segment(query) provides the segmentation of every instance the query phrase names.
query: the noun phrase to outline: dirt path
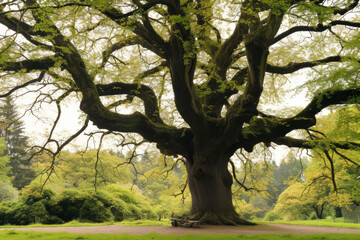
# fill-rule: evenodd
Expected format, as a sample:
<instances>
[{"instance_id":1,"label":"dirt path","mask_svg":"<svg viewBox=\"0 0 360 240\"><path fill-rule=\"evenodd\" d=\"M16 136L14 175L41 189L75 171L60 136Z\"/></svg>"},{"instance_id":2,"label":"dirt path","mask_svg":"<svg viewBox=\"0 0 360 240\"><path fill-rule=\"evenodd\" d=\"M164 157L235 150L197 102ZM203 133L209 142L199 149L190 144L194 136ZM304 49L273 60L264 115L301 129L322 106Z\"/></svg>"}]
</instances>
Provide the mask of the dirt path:
<instances>
[{"instance_id":1,"label":"dirt path","mask_svg":"<svg viewBox=\"0 0 360 240\"><path fill-rule=\"evenodd\" d=\"M355 233L360 234L360 229L354 229L330 227L318 227L294 225L272 224L267 225L245 226L202 226L199 228L183 228L167 226L135 226L137 227L116 225L104 226L92 226L70 227L44 227L22 228L10 228L15 230L26 231L56 232L83 233L98 233L119 234L123 233L136 234L146 234L150 233L169 234L179 235L188 234L265 234L305 234L328 233ZM8 228L0 228L0 230L11 230Z\"/></svg>"}]
</instances>

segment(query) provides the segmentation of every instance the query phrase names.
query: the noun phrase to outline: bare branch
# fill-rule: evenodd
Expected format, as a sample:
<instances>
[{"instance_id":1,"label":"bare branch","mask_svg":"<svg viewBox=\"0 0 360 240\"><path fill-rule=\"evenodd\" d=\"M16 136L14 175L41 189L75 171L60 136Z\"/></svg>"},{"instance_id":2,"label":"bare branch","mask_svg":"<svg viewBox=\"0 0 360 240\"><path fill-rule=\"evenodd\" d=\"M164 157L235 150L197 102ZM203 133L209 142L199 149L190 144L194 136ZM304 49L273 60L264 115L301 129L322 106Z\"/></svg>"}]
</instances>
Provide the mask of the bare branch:
<instances>
[{"instance_id":1,"label":"bare branch","mask_svg":"<svg viewBox=\"0 0 360 240\"><path fill-rule=\"evenodd\" d=\"M29 81L23 84L13 87L11 90L4 94L1 94L0 97L1 98L9 96L14 92L25 87L34 83L41 82L45 75L45 72L44 71L40 73L39 77Z\"/></svg>"}]
</instances>

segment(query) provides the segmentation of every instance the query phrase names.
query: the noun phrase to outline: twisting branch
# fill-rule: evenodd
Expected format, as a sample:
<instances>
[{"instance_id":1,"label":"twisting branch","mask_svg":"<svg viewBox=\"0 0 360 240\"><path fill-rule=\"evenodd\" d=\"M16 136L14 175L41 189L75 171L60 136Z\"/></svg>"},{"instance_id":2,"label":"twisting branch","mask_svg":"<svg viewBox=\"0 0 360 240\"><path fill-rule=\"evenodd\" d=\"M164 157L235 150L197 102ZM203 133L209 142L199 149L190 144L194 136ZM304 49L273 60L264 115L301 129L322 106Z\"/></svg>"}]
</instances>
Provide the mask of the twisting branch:
<instances>
[{"instance_id":1,"label":"twisting branch","mask_svg":"<svg viewBox=\"0 0 360 240\"><path fill-rule=\"evenodd\" d=\"M305 109L304 109L299 113L295 116L300 118L305 117L313 117L323 109L331 105L339 104L354 103L358 102L359 101L360 91L360 87L357 88L341 90L331 90L331 89L323 92L315 96Z\"/></svg>"},{"instance_id":2,"label":"twisting branch","mask_svg":"<svg viewBox=\"0 0 360 240\"><path fill-rule=\"evenodd\" d=\"M327 149L324 149L323 151L330 164L331 178L331 180L333 184L334 191L337 192L337 186L335 176L335 169L334 162Z\"/></svg>"},{"instance_id":3,"label":"twisting branch","mask_svg":"<svg viewBox=\"0 0 360 240\"><path fill-rule=\"evenodd\" d=\"M271 44L274 44L283 39L294 33L299 32L304 32L308 31L313 32L322 32L329 29L334 26L339 25L347 26L351 27L360 28L360 23L340 20L334 20L336 21L332 21L328 24L324 25L320 24L316 26L297 26L290 29L282 33L277 36L272 40Z\"/></svg>"},{"instance_id":4,"label":"twisting branch","mask_svg":"<svg viewBox=\"0 0 360 240\"><path fill-rule=\"evenodd\" d=\"M234 162L230 160L229 162L232 168L232 174L234 179L241 187L245 189L245 191L249 191L250 190L254 188L249 188L244 185L243 183L238 180L236 173L236 168L234 163L232 163Z\"/></svg>"},{"instance_id":5,"label":"twisting branch","mask_svg":"<svg viewBox=\"0 0 360 240\"><path fill-rule=\"evenodd\" d=\"M287 74L295 72L304 68L308 68L328 63L333 62L340 62L344 59L340 56L332 56L326 58L313 61L310 61L298 63L290 63L285 66L275 66L268 64L267 63L266 72L273 73L283 74Z\"/></svg>"},{"instance_id":6,"label":"twisting branch","mask_svg":"<svg viewBox=\"0 0 360 240\"><path fill-rule=\"evenodd\" d=\"M7 97L9 96L14 92L25 87L34 83L41 82L45 75L45 72L44 71L40 73L39 77L38 77L23 84L19 85L18 85L14 87L9 91L7 93L3 94L0 95L0 98Z\"/></svg>"},{"instance_id":7,"label":"twisting branch","mask_svg":"<svg viewBox=\"0 0 360 240\"><path fill-rule=\"evenodd\" d=\"M134 83L130 84L118 82L107 84L97 84L96 86L100 96L119 95L132 95L138 97L143 100L145 108L145 113L153 122L163 123L162 119L160 118L157 100L157 98L153 90L149 87L143 84ZM151 74L149 73L144 73L144 75ZM152 71L158 70L158 68L154 69Z\"/></svg>"},{"instance_id":8,"label":"twisting branch","mask_svg":"<svg viewBox=\"0 0 360 240\"><path fill-rule=\"evenodd\" d=\"M103 140L103 138L107 135L111 133L109 130L108 132L106 132L101 135L99 144L97 149L96 158L94 169L95 169L94 185L95 193L97 190L97 185L98 175L100 174L97 167L100 160L100 153Z\"/></svg>"}]
</instances>

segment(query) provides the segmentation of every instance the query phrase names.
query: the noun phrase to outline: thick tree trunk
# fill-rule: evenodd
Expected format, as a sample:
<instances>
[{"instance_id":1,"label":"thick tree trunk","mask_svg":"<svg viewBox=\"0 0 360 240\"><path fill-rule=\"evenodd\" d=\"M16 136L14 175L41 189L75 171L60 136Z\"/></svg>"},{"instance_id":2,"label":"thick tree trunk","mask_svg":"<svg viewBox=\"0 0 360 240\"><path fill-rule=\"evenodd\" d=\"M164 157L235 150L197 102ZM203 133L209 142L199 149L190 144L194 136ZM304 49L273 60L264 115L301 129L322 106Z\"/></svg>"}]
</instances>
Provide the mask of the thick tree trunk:
<instances>
[{"instance_id":1,"label":"thick tree trunk","mask_svg":"<svg viewBox=\"0 0 360 240\"><path fill-rule=\"evenodd\" d=\"M192 208L190 214L189 219L194 220L198 220L202 223L209 224L244 225L252 225L252 223L239 217L234 208L232 201L232 193L231 188L233 181L232 177L228 170L228 159L221 157L222 154L214 153L213 149L206 154L198 152L194 154L192 161L187 161L188 180L192 198ZM212 151L212 155L208 153Z\"/></svg>"}]
</instances>

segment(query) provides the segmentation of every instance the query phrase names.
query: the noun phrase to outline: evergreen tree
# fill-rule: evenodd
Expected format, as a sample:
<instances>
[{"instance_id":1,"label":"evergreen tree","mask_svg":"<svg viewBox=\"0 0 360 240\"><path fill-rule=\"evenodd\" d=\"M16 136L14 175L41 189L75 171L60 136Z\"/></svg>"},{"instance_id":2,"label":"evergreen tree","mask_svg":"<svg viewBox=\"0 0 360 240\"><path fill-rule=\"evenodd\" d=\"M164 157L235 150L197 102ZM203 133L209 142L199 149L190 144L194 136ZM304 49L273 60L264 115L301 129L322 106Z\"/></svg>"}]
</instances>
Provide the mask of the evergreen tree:
<instances>
[{"instance_id":1,"label":"evergreen tree","mask_svg":"<svg viewBox=\"0 0 360 240\"><path fill-rule=\"evenodd\" d=\"M9 171L8 176L12 178L12 183L15 188L20 189L29 184L35 177L34 171L30 167L32 163L28 162L25 156L25 151L27 147L27 138L24 134L24 129L23 122L20 121L18 115L16 111L16 107L13 103L11 98L7 96L3 101L2 105L0 107L0 137L4 137L6 142L6 148L3 154L10 156L9 166L11 167L11 171Z\"/></svg>"}]
</instances>

